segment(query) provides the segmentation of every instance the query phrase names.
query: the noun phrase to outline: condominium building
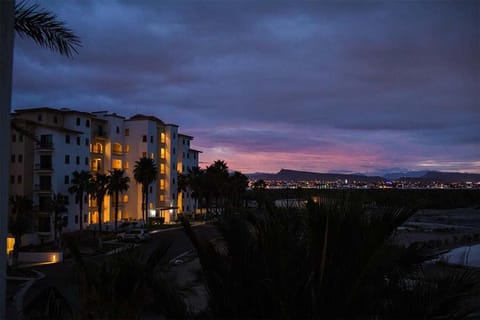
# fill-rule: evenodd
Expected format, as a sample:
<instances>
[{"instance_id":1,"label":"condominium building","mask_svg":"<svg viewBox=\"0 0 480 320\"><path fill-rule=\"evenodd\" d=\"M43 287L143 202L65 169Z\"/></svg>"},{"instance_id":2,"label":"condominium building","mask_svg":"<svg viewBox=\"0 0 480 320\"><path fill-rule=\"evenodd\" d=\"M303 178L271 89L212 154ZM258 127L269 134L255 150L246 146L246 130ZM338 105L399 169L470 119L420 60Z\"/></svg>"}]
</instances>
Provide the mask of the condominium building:
<instances>
[{"instance_id":1,"label":"condominium building","mask_svg":"<svg viewBox=\"0 0 480 320\"><path fill-rule=\"evenodd\" d=\"M53 194L61 194L65 196L67 213L65 230L79 230L79 219L83 219L84 225L98 223L98 215L95 200L87 197L80 199L69 193L73 171L90 170L92 174L99 173L107 173L113 169L124 169L126 174L130 179L130 189L121 196L118 220L142 219L142 190L133 177L134 164L142 157L150 157L155 161L159 172L158 179L150 185L149 191L148 216L153 217L164 217L166 223L174 221L179 213L193 213L197 208L190 191L178 193L178 174L198 165L199 151L190 148L191 136L180 134L177 125L165 123L154 116L136 115L129 118L105 111L91 112L82 112L65 108L58 109L48 108L16 110L12 115L10 182L10 195L28 195L33 201L36 218L36 229L47 238L52 232L52 219L47 205ZM107 195L104 200L103 222L114 221L113 198ZM78 201L84 201L85 207L82 218L80 217Z\"/></svg>"}]
</instances>

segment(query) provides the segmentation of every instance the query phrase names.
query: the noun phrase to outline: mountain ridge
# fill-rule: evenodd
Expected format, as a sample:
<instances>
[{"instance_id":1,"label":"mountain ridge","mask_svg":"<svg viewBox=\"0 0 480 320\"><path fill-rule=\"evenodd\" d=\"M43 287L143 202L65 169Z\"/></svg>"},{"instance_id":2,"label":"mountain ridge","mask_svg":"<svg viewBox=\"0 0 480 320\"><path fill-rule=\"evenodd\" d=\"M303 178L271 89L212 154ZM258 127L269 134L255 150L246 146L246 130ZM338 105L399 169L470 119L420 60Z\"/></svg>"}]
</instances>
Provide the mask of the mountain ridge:
<instances>
[{"instance_id":1,"label":"mountain ridge","mask_svg":"<svg viewBox=\"0 0 480 320\"><path fill-rule=\"evenodd\" d=\"M383 176L371 176L362 174L328 173L314 172L286 169L282 169L276 173L263 173L259 172L245 175L254 180L267 180L300 181L319 181L323 180L327 181L340 180L361 181L370 182L378 182L390 180L408 180L429 181L433 181L449 183L456 182L480 182L480 174L472 173L452 172L430 171L420 171L398 172L384 174Z\"/></svg>"}]
</instances>

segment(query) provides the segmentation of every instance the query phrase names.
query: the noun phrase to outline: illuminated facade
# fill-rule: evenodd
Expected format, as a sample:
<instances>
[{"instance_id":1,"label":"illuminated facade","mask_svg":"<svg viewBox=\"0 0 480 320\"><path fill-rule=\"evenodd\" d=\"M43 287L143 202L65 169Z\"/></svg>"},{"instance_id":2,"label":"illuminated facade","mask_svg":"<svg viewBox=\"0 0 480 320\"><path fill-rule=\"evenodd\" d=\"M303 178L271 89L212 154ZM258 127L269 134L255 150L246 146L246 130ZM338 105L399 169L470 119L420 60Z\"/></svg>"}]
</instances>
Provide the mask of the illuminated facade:
<instances>
[{"instance_id":1,"label":"illuminated facade","mask_svg":"<svg viewBox=\"0 0 480 320\"><path fill-rule=\"evenodd\" d=\"M178 212L195 212L196 204L189 193L178 194L178 173L198 165L198 152L189 148L193 137L179 134L177 125L167 124L154 116L136 115L128 119L113 113L103 111L88 113L67 109L37 108L18 110L12 114L10 179L10 195L27 195L32 199L37 218L35 226L41 236L52 236L52 219L47 207L47 200L51 199L52 195L60 193L66 196L67 206L67 224L64 231L71 231L79 229L79 219L83 219L85 225L98 222L98 214L95 201L86 197L80 200L85 201L83 217L79 217L79 206L76 197L68 193L72 171L90 170L92 174L105 173L113 169L124 169L126 174L131 179L129 191L121 195L118 220L135 219L142 219L141 202L141 186L136 183L133 177L134 163L142 157L150 157L154 159L159 171L158 179L150 185L148 209L149 217L164 217L166 223L174 221ZM114 212L113 197L106 195L104 203L103 221L108 222L114 220Z\"/></svg>"}]
</instances>

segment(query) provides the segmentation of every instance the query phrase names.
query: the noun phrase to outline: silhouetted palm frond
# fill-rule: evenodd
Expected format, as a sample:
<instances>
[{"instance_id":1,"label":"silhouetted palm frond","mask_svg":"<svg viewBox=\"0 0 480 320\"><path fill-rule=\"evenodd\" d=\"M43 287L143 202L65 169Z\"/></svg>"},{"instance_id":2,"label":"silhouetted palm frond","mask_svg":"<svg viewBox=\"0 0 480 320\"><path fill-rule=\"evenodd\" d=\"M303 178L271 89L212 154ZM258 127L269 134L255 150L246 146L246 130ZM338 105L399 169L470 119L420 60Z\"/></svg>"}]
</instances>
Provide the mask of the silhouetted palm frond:
<instances>
[{"instance_id":1,"label":"silhouetted palm frond","mask_svg":"<svg viewBox=\"0 0 480 320\"><path fill-rule=\"evenodd\" d=\"M80 39L67 27L63 21L59 21L55 15L47 11L40 8L37 4L29 5L22 1L15 6L15 30L21 38L26 36L32 39L39 45L58 52L63 55L70 57L74 54L78 54L77 48L81 46Z\"/></svg>"}]
</instances>

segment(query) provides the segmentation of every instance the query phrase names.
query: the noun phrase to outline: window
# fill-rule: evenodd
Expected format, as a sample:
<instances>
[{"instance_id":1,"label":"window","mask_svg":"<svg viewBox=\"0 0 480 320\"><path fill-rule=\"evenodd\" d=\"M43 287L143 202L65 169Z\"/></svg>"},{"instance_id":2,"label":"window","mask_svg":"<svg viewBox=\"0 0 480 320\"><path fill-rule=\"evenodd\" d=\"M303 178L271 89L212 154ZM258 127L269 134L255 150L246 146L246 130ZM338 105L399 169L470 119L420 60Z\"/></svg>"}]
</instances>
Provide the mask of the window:
<instances>
[{"instance_id":1,"label":"window","mask_svg":"<svg viewBox=\"0 0 480 320\"><path fill-rule=\"evenodd\" d=\"M154 137L152 136L150 136L150 143L153 143Z\"/></svg>"},{"instance_id":2,"label":"window","mask_svg":"<svg viewBox=\"0 0 480 320\"><path fill-rule=\"evenodd\" d=\"M11 175L10 178L10 183L13 184L15 183L15 176Z\"/></svg>"},{"instance_id":3,"label":"window","mask_svg":"<svg viewBox=\"0 0 480 320\"><path fill-rule=\"evenodd\" d=\"M124 168L127 169L129 168L129 162L127 161L125 161Z\"/></svg>"},{"instance_id":4,"label":"window","mask_svg":"<svg viewBox=\"0 0 480 320\"><path fill-rule=\"evenodd\" d=\"M66 135L65 138L65 142L66 144L70 144L70 135Z\"/></svg>"},{"instance_id":5,"label":"window","mask_svg":"<svg viewBox=\"0 0 480 320\"><path fill-rule=\"evenodd\" d=\"M70 162L70 156L69 155L65 155L65 164L69 164Z\"/></svg>"},{"instance_id":6,"label":"window","mask_svg":"<svg viewBox=\"0 0 480 320\"><path fill-rule=\"evenodd\" d=\"M119 126L116 126L116 132L117 134L121 131L120 130Z\"/></svg>"},{"instance_id":7,"label":"window","mask_svg":"<svg viewBox=\"0 0 480 320\"><path fill-rule=\"evenodd\" d=\"M11 162L14 163L15 161L15 154L12 154L11 157Z\"/></svg>"},{"instance_id":8,"label":"window","mask_svg":"<svg viewBox=\"0 0 480 320\"><path fill-rule=\"evenodd\" d=\"M23 142L23 134L19 134L19 141L22 142Z\"/></svg>"},{"instance_id":9,"label":"window","mask_svg":"<svg viewBox=\"0 0 480 320\"><path fill-rule=\"evenodd\" d=\"M118 159L113 159L112 162L112 168L115 169L122 169L122 160Z\"/></svg>"},{"instance_id":10,"label":"window","mask_svg":"<svg viewBox=\"0 0 480 320\"><path fill-rule=\"evenodd\" d=\"M189 159L189 153L186 154L187 159Z\"/></svg>"},{"instance_id":11,"label":"window","mask_svg":"<svg viewBox=\"0 0 480 320\"><path fill-rule=\"evenodd\" d=\"M150 155L150 158L153 159L155 158L154 155L153 151Z\"/></svg>"},{"instance_id":12,"label":"window","mask_svg":"<svg viewBox=\"0 0 480 320\"><path fill-rule=\"evenodd\" d=\"M90 127L90 121L88 118L86 121L86 127Z\"/></svg>"},{"instance_id":13,"label":"window","mask_svg":"<svg viewBox=\"0 0 480 320\"><path fill-rule=\"evenodd\" d=\"M165 143L166 139L165 133L162 132L161 135L161 140L160 138L161 142L161 143Z\"/></svg>"},{"instance_id":14,"label":"window","mask_svg":"<svg viewBox=\"0 0 480 320\"><path fill-rule=\"evenodd\" d=\"M56 123L58 123L58 117L56 116L53 117L53 122Z\"/></svg>"},{"instance_id":15,"label":"window","mask_svg":"<svg viewBox=\"0 0 480 320\"><path fill-rule=\"evenodd\" d=\"M149 188L149 193L152 193L153 189L151 185Z\"/></svg>"},{"instance_id":16,"label":"window","mask_svg":"<svg viewBox=\"0 0 480 320\"><path fill-rule=\"evenodd\" d=\"M85 163L85 165L89 165L89 158L87 157L85 157L84 165Z\"/></svg>"},{"instance_id":17,"label":"window","mask_svg":"<svg viewBox=\"0 0 480 320\"><path fill-rule=\"evenodd\" d=\"M129 136L129 129L127 129L129 128L125 129L125 136Z\"/></svg>"},{"instance_id":18,"label":"window","mask_svg":"<svg viewBox=\"0 0 480 320\"><path fill-rule=\"evenodd\" d=\"M125 147L125 151L124 149L125 153L128 153L130 148L129 144L126 144Z\"/></svg>"},{"instance_id":19,"label":"window","mask_svg":"<svg viewBox=\"0 0 480 320\"><path fill-rule=\"evenodd\" d=\"M176 138L176 133L173 133L173 140L177 139Z\"/></svg>"},{"instance_id":20,"label":"window","mask_svg":"<svg viewBox=\"0 0 480 320\"><path fill-rule=\"evenodd\" d=\"M129 198L127 194L126 194L124 195L123 196L123 203L128 203L129 199Z\"/></svg>"},{"instance_id":21,"label":"window","mask_svg":"<svg viewBox=\"0 0 480 320\"><path fill-rule=\"evenodd\" d=\"M17 183L20 184L22 183L22 175L18 175L17 178Z\"/></svg>"},{"instance_id":22,"label":"window","mask_svg":"<svg viewBox=\"0 0 480 320\"><path fill-rule=\"evenodd\" d=\"M77 215L75 215L75 224L78 224L79 218L79 216Z\"/></svg>"},{"instance_id":23,"label":"window","mask_svg":"<svg viewBox=\"0 0 480 320\"><path fill-rule=\"evenodd\" d=\"M165 164L161 163L160 166L160 174L165 174Z\"/></svg>"},{"instance_id":24,"label":"window","mask_svg":"<svg viewBox=\"0 0 480 320\"><path fill-rule=\"evenodd\" d=\"M173 148L172 153L173 154L177 153L176 152L176 148Z\"/></svg>"},{"instance_id":25,"label":"window","mask_svg":"<svg viewBox=\"0 0 480 320\"><path fill-rule=\"evenodd\" d=\"M76 156L76 164L79 165L80 165L80 156Z\"/></svg>"},{"instance_id":26,"label":"window","mask_svg":"<svg viewBox=\"0 0 480 320\"><path fill-rule=\"evenodd\" d=\"M23 156L24 155L20 154L18 156L18 162L21 163L23 162Z\"/></svg>"},{"instance_id":27,"label":"window","mask_svg":"<svg viewBox=\"0 0 480 320\"><path fill-rule=\"evenodd\" d=\"M176 182L174 177L172 180L172 185L175 185Z\"/></svg>"},{"instance_id":28,"label":"window","mask_svg":"<svg viewBox=\"0 0 480 320\"><path fill-rule=\"evenodd\" d=\"M76 125L79 126L80 126L81 122L81 120L78 116L76 119Z\"/></svg>"},{"instance_id":29,"label":"window","mask_svg":"<svg viewBox=\"0 0 480 320\"><path fill-rule=\"evenodd\" d=\"M164 179L160 179L160 190L165 190L165 180Z\"/></svg>"},{"instance_id":30,"label":"window","mask_svg":"<svg viewBox=\"0 0 480 320\"><path fill-rule=\"evenodd\" d=\"M182 139L182 144L185 145L185 139Z\"/></svg>"},{"instance_id":31,"label":"window","mask_svg":"<svg viewBox=\"0 0 480 320\"><path fill-rule=\"evenodd\" d=\"M42 114L39 114L37 117L38 122L39 121L42 121Z\"/></svg>"},{"instance_id":32,"label":"window","mask_svg":"<svg viewBox=\"0 0 480 320\"><path fill-rule=\"evenodd\" d=\"M165 196L164 195L160 195L159 198L160 201L165 201Z\"/></svg>"},{"instance_id":33,"label":"window","mask_svg":"<svg viewBox=\"0 0 480 320\"><path fill-rule=\"evenodd\" d=\"M147 142L147 137L148 136L144 135L142 137L142 142Z\"/></svg>"},{"instance_id":34,"label":"window","mask_svg":"<svg viewBox=\"0 0 480 320\"><path fill-rule=\"evenodd\" d=\"M16 134L12 134L11 139L12 137L11 141L13 142L16 142Z\"/></svg>"},{"instance_id":35,"label":"window","mask_svg":"<svg viewBox=\"0 0 480 320\"><path fill-rule=\"evenodd\" d=\"M165 148L161 148L160 151L160 157L161 159L165 159Z\"/></svg>"},{"instance_id":36,"label":"window","mask_svg":"<svg viewBox=\"0 0 480 320\"><path fill-rule=\"evenodd\" d=\"M80 145L81 143L81 139L78 135L76 138L77 145Z\"/></svg>"},{"instance_id":37,"label":"window","mask_svg":"<svg viewBox=\"0 0 480 320\"><path fill-rule=\"evenodd\" d=\"M89 140L87 137L85 140L85 145L88 146L89 146Z\"/></svg>"},{"instance_id":38,"label":"window","mask_svg":"<svg viewBox=\"0 0 480 320\"><path fill-rule=\"evenodd\" d=\"M64 184L69 184L69 175L65 175L64 178Z\"/></svg>"},{"instance_id":39,"label":"window","mask_svg":"<svg viewBox=\"0 0 480 320\"><path fill-rule=\"evenodd\" d=\"M147 153L146 152L142 152L142 157L145 158L147 157Z\"/></svg>"}]
</instances>

